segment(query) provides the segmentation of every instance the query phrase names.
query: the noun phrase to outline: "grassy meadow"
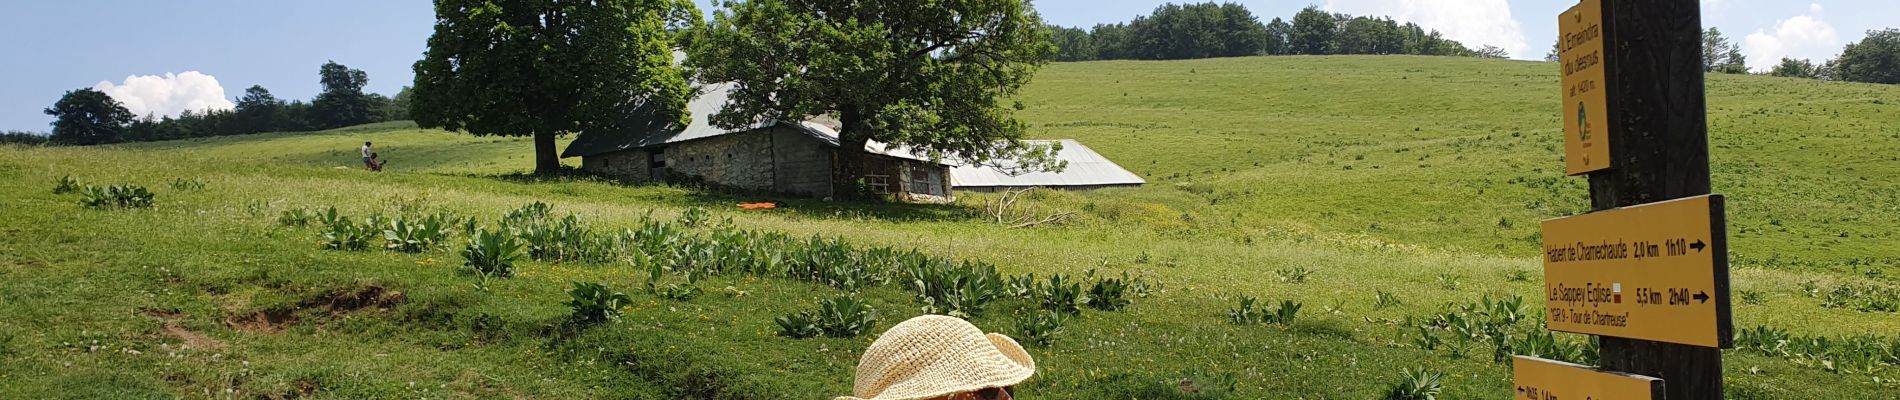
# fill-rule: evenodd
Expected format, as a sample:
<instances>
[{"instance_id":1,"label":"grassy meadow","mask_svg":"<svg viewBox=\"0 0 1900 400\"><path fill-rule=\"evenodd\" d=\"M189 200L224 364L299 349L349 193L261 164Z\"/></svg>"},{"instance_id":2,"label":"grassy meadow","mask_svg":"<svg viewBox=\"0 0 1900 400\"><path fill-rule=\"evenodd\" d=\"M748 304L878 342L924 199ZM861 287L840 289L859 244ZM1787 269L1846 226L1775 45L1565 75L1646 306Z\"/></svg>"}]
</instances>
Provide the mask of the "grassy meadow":
<instances>
[{"instance_id":1,"label":"grassy meadow","mask_svg":"<svg viewBox=\"0 0 1900 400\"><path fill-rule=\"evenodd\" d=\"M581 177L531 178L530 141L422 130L401 121L334 130L92 147L0 147L0 360L0 398L633 398L806 399L848 394L857 357L874 337L794 339L778 336L775 320L846 292L824 284L730 273L705 277L698 298L676 301L644 290L645 272L622 262L528 262L513 277L482 280L462 267L463 234L421 253L325 250L318 225L286 226L278 220L286 210L334 208L351 217L445 210L492 227L504 213L539 200L605 231L639 228L643 218L669 222L700 208L743 229L829 237L993 264L1005 275L1131 274L1160 285L1121 312L1086 309L1063 325L1050 346L1029 348L1042 368L1018 393L1029 399L1182 398L1378 399L1410 369L1443 373L1441 398L1510 398L1510 370L1486 339L1459 341L1455 329L1429 322L1491 300L1520 297L1530 314L1515 333L1533 332L1543 301L1537 223L1587 209L1585 181L1562 176L1556 64L1438 57L1365 56L1061 63L1046 67L1021 98L1035 138L1075 138L1151 181L1141 188L1032 193L1022 206L1041 213L1075 212L1065 225L1014 229L984 221L985 195L967 193L948 205L852 205ZM1726 75L1708 81L1714 190L1728 196L1736 328L1772 327L1792 345L1726 351L1725 372L1731 399L1900 398L1900 154L1900 87ZM624 318L583 329L565 327L571 282L601 282L632 297ZM89 185L138 184L156 193L150 209L93 210L52 188L65 176ZM856 291L880 316L873 333L923 312L916 295L892 283ZM1304 305L1291 324L1233 324L1228 314L1243 294L1275 306L1285 299ZM995 300L973 323L1012 336L1036 304L1014 297ZM367 140L391 161L388 173L362 171L354 149ZM785 209L739 210L735 203L784 199ZM1587 347L1584 336L1558 334L1559 346Z\"/></svg>"}]
</instances>

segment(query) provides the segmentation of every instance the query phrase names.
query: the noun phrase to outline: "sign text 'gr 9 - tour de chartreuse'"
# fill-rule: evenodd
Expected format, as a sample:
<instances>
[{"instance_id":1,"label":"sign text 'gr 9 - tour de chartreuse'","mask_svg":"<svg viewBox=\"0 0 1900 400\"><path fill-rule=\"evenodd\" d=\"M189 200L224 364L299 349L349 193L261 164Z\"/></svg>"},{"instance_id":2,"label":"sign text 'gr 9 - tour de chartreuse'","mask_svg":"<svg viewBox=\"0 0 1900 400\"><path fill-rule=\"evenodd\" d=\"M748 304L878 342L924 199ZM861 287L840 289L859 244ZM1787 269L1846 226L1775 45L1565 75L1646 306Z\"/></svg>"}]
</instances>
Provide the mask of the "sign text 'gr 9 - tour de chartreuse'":
<instances>
[{"instance_id":1,"label":"sign text 'gr 9 - tour de chartreuse'","mask_svg":"<svg viewBox=\"0 0 1900 400\"><path fill-rule=\"evenodd\" d=\"M1637 375L1603 371L1586 366L1532 357L1516 356L1513 360L1513 382L1515 386L1514 400L1659 400L1663 398L1664 383L1661 379Z\"/></svg>"},{"instance_id":2,"label":"sign text 'gr 9 - tour de chartreuse'","mask_svg":"<svg viewBox=\"0 0 1900 400\"><path fill-rule=\"evenodd\" d=\"M1567 175L1577 175L1609 168L1611 164L1608 144L1610 132L1606 78L1607 53L1605 47L1602 0L1584 0L1559 16L1559 40L1563 91L1562 100L1566 155L1565 170Z\"/></svg>"},{"instance_id":3,"label":"sign text 'gr 9 - tour de chartreuse'","mask_svg":"<svg viewBox=\"0 0 1900 400\"><path fill-rule=\"evenodd\" d=\"M1550 330L1720 348L1730 347L1732 326L1729 304L1723 196L1704 195L1547 220L1542 223L1546 285L1547 322Z\"/></svg>"}]
</instances>

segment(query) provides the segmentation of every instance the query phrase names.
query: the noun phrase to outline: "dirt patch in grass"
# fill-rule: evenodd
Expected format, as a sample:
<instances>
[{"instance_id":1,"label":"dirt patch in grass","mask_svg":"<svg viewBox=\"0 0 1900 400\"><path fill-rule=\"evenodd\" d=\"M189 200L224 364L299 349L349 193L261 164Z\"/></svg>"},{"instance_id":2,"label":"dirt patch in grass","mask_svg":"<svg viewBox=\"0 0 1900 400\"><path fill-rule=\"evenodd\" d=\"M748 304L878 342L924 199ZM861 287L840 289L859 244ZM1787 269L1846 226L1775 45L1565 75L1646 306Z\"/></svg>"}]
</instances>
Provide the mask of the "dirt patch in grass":
<instances>
[{"instance_id":1,"label":"dirt patch in grass","mask_svg":"<svg viewBox=\"0 0 1900 400\"><path fill-rule=\"evenodd\" d=\"M147 309L142 312L148 316L159 318L163 321L163 331L182 340L185 348L197 350L207 350L212 351L221 350L227 347L226 343L201 332L194 331L181 326L178 322L183 316L181 312Z\"/></svg>"},{"instance_id":2,"label":"dirt patch in grass","mask_svg":"<svg viewBox=\"0 0 1900 400\"><path fill-rule=\"evenodd\" d=\"M255 333L279 333L300 320L300 315L307 317L340 315L367 310L386 310L404 302L408 298L400 291L390 290L380 285L358 283L346 288L307 298L291 307L266 309L248 313L240 313L226 320L226 324L234 328Z\"/></svg>"}]
</instances>

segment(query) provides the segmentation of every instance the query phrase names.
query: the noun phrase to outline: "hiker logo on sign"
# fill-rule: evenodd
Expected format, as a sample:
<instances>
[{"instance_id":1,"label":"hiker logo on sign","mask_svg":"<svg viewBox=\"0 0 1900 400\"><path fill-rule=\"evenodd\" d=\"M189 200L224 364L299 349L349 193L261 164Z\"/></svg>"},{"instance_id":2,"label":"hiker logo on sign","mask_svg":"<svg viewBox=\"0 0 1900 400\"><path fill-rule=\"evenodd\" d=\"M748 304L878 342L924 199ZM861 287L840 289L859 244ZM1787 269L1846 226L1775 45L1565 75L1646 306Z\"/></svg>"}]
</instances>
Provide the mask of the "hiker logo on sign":
<instances>
[{"instance_id":1,"label":"hiker logo on sign","mask_svg":"<svg viewBox=\"0 0 1900 400\"><path fill-rule=\"evenodd\" d=\"M1585 104L1579 102L1578 107L1577 115L1578 125L1578 139L1581 141L1588 142L1591 138L1591 127L1589 124L1589 120L1587 117L1587 108Z\"/></svg>"}]
</instances>

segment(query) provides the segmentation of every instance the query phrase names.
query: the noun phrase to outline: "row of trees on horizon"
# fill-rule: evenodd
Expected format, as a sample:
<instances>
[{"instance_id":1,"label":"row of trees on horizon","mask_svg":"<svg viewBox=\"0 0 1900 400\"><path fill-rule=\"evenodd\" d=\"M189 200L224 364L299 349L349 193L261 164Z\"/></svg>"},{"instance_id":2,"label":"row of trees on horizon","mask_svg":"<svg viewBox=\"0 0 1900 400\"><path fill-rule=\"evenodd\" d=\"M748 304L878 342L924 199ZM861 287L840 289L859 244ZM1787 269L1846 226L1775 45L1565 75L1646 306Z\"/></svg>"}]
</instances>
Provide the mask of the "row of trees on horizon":
<instances>
[{"instance_id":1,"label":"row of trees on horizon","mask_svg":"<svg viewBox=\"0 0 1900 400\"><path fill-rule=\"evenodd\" d=\"M279 99L262 86L253 85L237 98L233 109L187 110L176 116L136 116L119 102L103 92L88 88L69 91L43 112L55 118L52 132L45 136L22 132L0 133L0 143L43 143L85 145L151 141L286 131L312 131L384 121L409 119L410 88L406 87L393 98L363 91L368 81L367 73L331 61L319 67L319 79L323 90L311 101Z\"/></svg>"},{"instance_id":2,"label":"row of trees on horizon","mask_svg":"<svg viewBox=\"0 0 1900 400\"><path fill-rule=\"evenodd\" d=\"M1755 73L1770 76L1885 84L1900 84L1900 29L1889 28L1880 30L1870 30L1861 41L1847 44L1839 55L1821 64L1805 59L1783 58L1768 70ZM1739 44L1728 39L1718 28L1710 27L1703 32L1702 60L1704 72L1734 74L1748 74L1747 59ZM1559 51L1553 43L1553 48L1545 56L1545 61L1555 62L1560 60Z\"/></svg>"},{"instance_id":3,"label":"row of trees on horizon","mask_svg":"<svg viewBox=\"0 0 1900 400\"><path fill-rule=\"evenodd\" d=\"M1157 7L1150 15L1138 16L1126 23L1099 24L1089 28L1050 26L1050 40L1057 48L1051 59L1055 61L1113 60L1117 59L1164 60L1270 55L1394 54L1504 58L1510 55L1503 49L1492 45L1473 49L1414 23L1401 24L1392 19L1325 12L1316 6L1309 6L1294 15L1290 22L1277 17L1264 23L1242 4L1205 2L1188 4L1167 4Z\"/></svg>"}]
</instances>

